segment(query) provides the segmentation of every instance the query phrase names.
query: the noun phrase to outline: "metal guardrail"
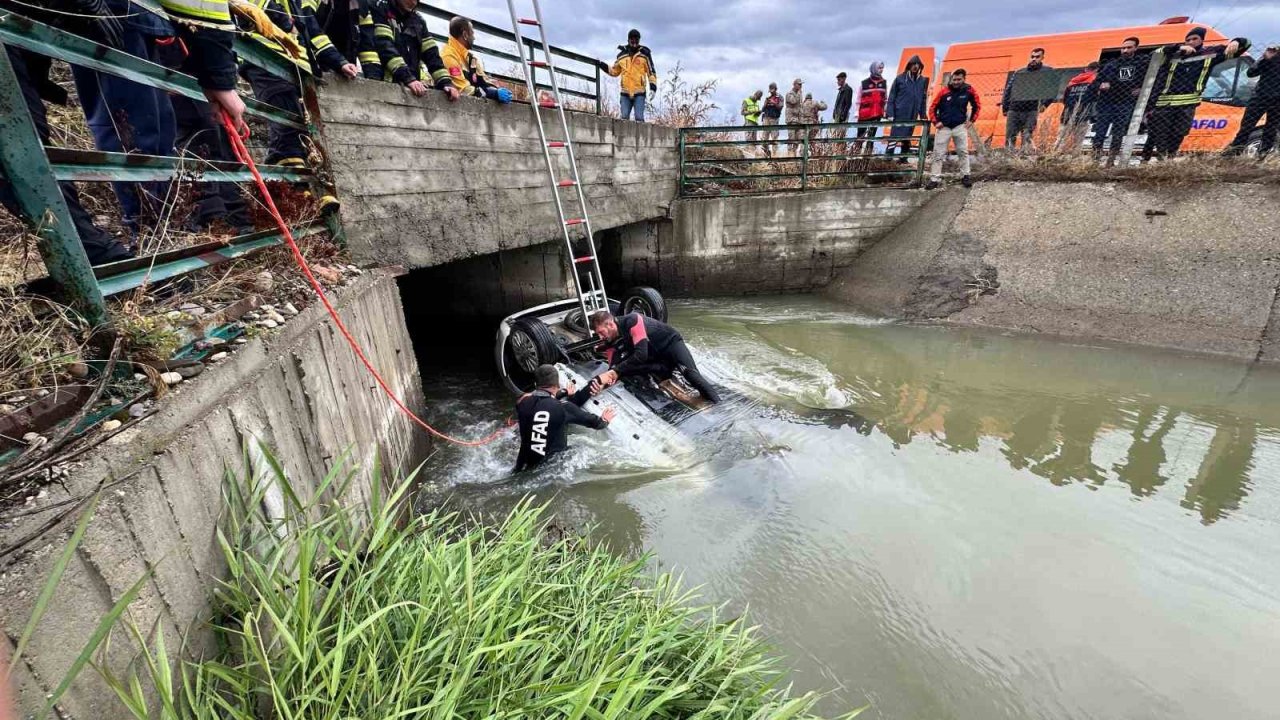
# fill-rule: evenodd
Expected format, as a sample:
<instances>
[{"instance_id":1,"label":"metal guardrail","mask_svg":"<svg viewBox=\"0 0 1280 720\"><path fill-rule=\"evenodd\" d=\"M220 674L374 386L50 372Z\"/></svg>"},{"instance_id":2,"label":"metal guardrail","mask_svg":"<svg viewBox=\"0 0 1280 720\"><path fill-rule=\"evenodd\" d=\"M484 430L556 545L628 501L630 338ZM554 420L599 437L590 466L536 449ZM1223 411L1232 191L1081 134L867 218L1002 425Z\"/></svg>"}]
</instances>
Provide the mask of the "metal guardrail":
<instances>
[{"instance_id":1,"label":"metal guardrail","mask_svg":"<svg viewBox=\"0 0 1280 720\"><path fill-rule=\"evenodd\" d=\"M680 160L680 193L682 197L738 196L814 190L839 185L841 180L874 184L879 187L917 187L923 182L931 136L931 125L928 121L886 122L701 127L681 128L679 136ZM889 130L895 128L911 127L911 136L889 137ZM857 130L875 130L875 136L856 138ZM760 166L774 171L764 173L744 172ZM785 154L778 149L796 148L800 153ZM885 145L885 152L875 152L877 145ZM768 139L766 133L786 134ZM742 139L723 139L746 134ZM903 153L892 153L896 145Z\"/></svg>"},{"instance_id":2,"label":"metal guardrail","mask_svg":"<svg viewBox=\"0 0 1280 720\"><path fill-rule=\"evenodd\" d=\"M128 266L134 261L91 267L58 185L59 181L150 181L180 178L209 182L250 180L249 169L237 162L210 162L201 159L128 153L68 150L41 145L4 47L8 45L201 101L207 100L194 78L37 21L6 9L0 16L0 177L8 177L19 205L28 217L37 219L38 246L50 276L93 325L107 321L106 296L248 254L283 241L277 232L257 233L207 247L193 256L186 248L147 258L147 268L140 272ZM284 77L296 77L290 62L252 40L237 35L235 46L240 58ZM245 96L247 115L303 130L312 130L305 118ZM315 180L313 172L296 168L261 166L263 178L296 183ZM303 77L303 94L314 93L313 80ZM299 229L300 236L320 231L314 225ZM152 0L141 0L144 8L159 10Z\"/></svg>"},{"instance_id":3,"label":"metal guardrail","mask_svg":"<svg viewBox=\"0 0 1280 720\"><path fill-rule=\"evenodd\" d=\"M602 112L602 91L604 75L598 65L598 59L570 51L553 45L551 49L553 56L577 64L576 68L567 69L560 63L556 63L555 72L561 77L560 90L562 94L586 100L594 103L596 115ZM518 67L535 58L535 48L540 49L540 43L530 38L519 38L510 30L472 20L472 24L476 30L478 38L471 51L483 57L514 63ZM419 13L429 20L442 20L446 25L453 17L466 14L453 12L443 8L422 4L419 8ZM488 76L510 83L519 88L525 88L525 79L521 76L514 76L496 72L486 66ZM530 67L535 86L539 90L553 90L548 77L548 82L538 82L539 73L551 72L545 68ZM520 47L520 54L492 47L494 39L509 43L512 49ZM588 83L591 90L581 91L566 87L566 80ZM432 32L432 36L442 43L448 42L448 35Z\"/></svg>"}]
</instances>

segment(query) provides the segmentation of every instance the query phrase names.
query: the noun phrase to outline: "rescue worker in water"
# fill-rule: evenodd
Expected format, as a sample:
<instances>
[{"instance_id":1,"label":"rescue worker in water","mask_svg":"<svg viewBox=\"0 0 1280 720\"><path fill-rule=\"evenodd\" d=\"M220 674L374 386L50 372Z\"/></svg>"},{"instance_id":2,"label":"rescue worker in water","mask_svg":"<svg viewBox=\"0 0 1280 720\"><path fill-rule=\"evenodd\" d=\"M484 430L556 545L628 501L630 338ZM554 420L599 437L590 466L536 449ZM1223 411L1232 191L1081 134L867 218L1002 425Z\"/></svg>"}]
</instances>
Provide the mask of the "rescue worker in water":
<instances>
[{"instance_id":1,"label":"rescue worker in water","mask_svg":"<svg viewBox=\"0 0 1280 720\"><path fill-rule=\"evenodd\" d=\"M601 310L591 315L592 330L606 344L605 355L612 368L592 380L592 387L607 388L625 376L652 374L668 379L674 371L679 370L691 386L700 392L704 399L714 404L721 400L717 391L700 373L690 352L679 332L670 325L637 313L628 314L616 319L609 311ZM620 355L622 360L614 362Z\"/></svg>"},{"instance_id":2,"label":"rescue worker in water","mask_svg":"<svg viewBox=\"0 0 1280 720\"><path fill-rule=\"evenodd\" d=\"M553 365L541 365L535 371L534 378L537 389L524 395L517 401L516 408L519 429L520 447L514 471L518 472L539 466L550 457L567 449L567 425L576 424L598 430L605 429L616 414L615 408L607 407L599 417L580 407L600 390L597 386L577 390L571 384L566 392L560 389L560 373Z\"/></svg>"}]
</instances>

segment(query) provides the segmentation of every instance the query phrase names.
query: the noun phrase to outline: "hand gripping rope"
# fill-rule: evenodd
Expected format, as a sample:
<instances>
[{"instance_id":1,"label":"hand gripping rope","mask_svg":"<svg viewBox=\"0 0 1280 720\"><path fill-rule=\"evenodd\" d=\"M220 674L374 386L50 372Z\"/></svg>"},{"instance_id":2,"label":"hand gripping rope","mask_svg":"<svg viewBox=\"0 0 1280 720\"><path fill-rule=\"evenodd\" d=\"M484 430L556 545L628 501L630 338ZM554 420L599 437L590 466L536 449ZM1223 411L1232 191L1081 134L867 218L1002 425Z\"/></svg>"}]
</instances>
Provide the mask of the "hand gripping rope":
<instances>
[{"instance_id":1,"label":"hand gripping rope","mask_svg":"<svg viewBox=\"0 0 1280 720\"><path fill-rule=\"evenodd\" d=\"M266 206L281 232L295 260L333 321L359 360L373 377L386 395L401 412L429 434L444 441L466 447L478 447L490 444L500 438L514 423L510 417L504 427L485 437L473 442L452 437L437 430L419 417L400 400L372 364L358 343L340 318L301 252L287 224L278 210L268 189L233 122L224 112L220 112L221 119L237 158L248 167Z\"/></svg>"}]
</instances>

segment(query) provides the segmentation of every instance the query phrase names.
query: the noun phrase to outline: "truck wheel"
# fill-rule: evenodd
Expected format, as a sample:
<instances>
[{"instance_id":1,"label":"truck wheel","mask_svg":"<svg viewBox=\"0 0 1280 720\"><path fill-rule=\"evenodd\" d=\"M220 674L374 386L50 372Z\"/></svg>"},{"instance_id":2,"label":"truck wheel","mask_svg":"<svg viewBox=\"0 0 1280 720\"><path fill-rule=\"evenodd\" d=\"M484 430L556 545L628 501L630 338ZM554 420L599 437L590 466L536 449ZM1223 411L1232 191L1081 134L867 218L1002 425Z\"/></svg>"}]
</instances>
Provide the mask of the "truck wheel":
<instances>
[{"instance_id":1,"label":"truck wheel","mask_svg":"<svg viewBox=\"0 0 1280 720\"><path fill-rule=\"evenodd\" d=\"M638 313L662 322L666 322L668 318L668 311L665 301L656 289L643 286L638 286L627 291L620 304L620 314Z\"/></svg>"},{"instance_id":2,"label":"truck wheel","mask_svg":"<svg viewBox=\"0 0 1280 720\"><path fill-rule=\"evenodd\" d=\"M543 322L533 318L520 318L514 321L504 349L506 367L508 374L516 385L523 387L531 381L533 373L539 365L556 363L560 355L559 345L551 331Z\"/></svg>"}]
</instances>

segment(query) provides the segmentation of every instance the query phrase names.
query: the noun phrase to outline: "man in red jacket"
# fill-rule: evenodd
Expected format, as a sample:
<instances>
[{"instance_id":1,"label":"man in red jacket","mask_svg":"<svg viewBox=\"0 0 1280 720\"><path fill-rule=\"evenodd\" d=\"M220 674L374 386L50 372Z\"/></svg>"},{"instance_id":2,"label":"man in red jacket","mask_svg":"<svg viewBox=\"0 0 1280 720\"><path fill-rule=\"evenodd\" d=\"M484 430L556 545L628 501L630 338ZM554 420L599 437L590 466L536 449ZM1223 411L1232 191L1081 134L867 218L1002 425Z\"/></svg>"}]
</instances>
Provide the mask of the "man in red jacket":
<instances>
[{"instance_id":1,"label":"man in red jacket","mask_svg":"<svg viewBox=\"0 0 1280 720\"><path fill-rule=\"evenodd\" d=\"M969 129L979 116L981 106L978 94L966 81L967 73L962 69L956 69L951 75L948 85L939 92L930 106L929 116L935 127L934 155L930 179L925 189L935 189L940 185L943 162L946 156L949 143L954 142L962 173L962 184L967 188L972 186L968 149Z\"/></svg>"},{"instance_id":2,"label":"man in red jacket","mask_svg":"<svg viewBox=\"0 0 1280 720\"><path fill-rule=\"evenodd\" d=\"M884 119L887 103L887 83L883 76L884 62L876 61L871 64L869 76L861 81L858 99L857 122L878 122ZM877 127L869 127L857 129L857 138L875 138L877 134ZM871 141L861 141L855 145L855 153L871 152L875 143Z\"/></svg>"},{"instance_id":3,"label":"man in red jacket","mask_svg":"<svg viewBox=\"0 0 1280 720\"><path fill-rule=\"evenodd\" d=\"M1086 69L1073 77L1069 82L1063 96L1063 108L1058 143L1061 144L1069 137L1073 138L1073 144L1078 145L1083 139L1092 121L1096 94L1096 82L1100 63L1095 61L1090 63Z\"/></svg>"}]
</instances>

